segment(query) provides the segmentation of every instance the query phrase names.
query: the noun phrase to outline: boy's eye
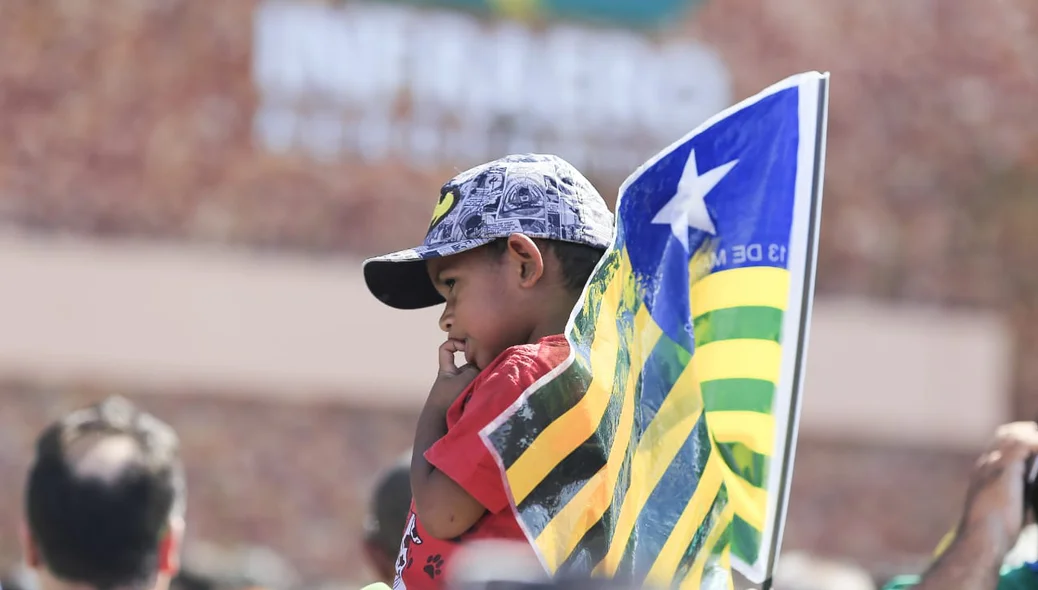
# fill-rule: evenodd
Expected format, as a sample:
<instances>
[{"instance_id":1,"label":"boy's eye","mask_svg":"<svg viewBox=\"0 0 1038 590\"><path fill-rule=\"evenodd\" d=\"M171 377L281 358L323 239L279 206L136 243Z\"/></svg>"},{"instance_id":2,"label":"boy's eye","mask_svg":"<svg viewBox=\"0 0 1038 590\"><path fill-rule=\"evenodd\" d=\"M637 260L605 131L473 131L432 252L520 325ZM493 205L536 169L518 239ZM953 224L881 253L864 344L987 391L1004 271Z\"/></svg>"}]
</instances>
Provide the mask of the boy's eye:
<instances>
[{"instance_id":1,"label":"boy's eye","mask_svg":"<svg viewBox=\"0 0 1038 590\"><path fill-rule=\"evenodd\" d=\"M452 279L445 279L443 280L443 284L450 290L452 290L456 283L455 279L450 278Z\"/></svg>"}]
</instances>

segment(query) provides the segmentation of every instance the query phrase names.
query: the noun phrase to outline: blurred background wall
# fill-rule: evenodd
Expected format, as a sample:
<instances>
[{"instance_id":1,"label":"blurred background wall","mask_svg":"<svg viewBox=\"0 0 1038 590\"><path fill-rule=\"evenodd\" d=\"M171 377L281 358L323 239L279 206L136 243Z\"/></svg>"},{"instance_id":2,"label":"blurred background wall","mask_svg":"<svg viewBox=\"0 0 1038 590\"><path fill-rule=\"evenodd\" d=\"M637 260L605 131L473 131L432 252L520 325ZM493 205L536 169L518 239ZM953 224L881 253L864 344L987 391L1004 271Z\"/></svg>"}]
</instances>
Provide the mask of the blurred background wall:
<instances>
[{"instance_id":1,"label":"blurred background wall","mask_svg":"<svg viewBox=\"0 0 1038 590\"><path fill-rule=\"evenodd\" d=\"M996 424L1012 418L1038 418L1038 121L1038 4L1028 0L921 2L825 0L735 0L626 2L458 0L445 7L378 2L111 0L102 4L64 0L4 0L0 10L0 357L0 562L15 562L22 476L36 431L59 413L113 392L127 394L177 427L184 441L190 481L190 540L271 545L311 580L351 579L362 566L358 544L368 492L377 472L410 446L413 424L435 370L436 311L392 312L367 295L358 269L361 258L420 241L438 188L455 171L515 150L551 151L573 160L611 201L621 180L638 164L715 112L796 71L832 71L829 143L815 319L785 548L856 561L878 578L920 567L957 516L970 464Z\"/></svg>"}]
</instances>

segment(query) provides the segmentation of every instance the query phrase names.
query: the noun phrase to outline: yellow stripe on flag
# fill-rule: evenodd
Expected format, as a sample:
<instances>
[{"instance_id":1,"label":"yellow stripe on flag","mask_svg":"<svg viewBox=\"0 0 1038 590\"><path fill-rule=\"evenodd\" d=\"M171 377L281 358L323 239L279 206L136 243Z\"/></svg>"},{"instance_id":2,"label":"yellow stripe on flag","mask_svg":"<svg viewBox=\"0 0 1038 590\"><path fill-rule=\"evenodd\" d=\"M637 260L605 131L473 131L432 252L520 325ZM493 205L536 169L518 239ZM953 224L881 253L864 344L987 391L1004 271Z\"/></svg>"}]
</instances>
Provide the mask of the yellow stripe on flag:
<instances>
[{"instance_id":1,"label":"yellow stripe on flag","mask_svg":"<svg viewBox=\"0 0 1038 590\"><path fill-rule=\"evenodd\" d=\"M761 488L757 488L729 470L729 477L726 481L729 495L729 503L733 508L734 513L739 515L744 521L758 531L763 531L765 526L767 506L767 491Z\"/></svg>"},{"instance_id":2,"label":"yellow stripe on flag","mask_svg":"<svg viewBox=\"0 0 1038 590\"><path fill-rule=\"evenodd\" d=\"M724 478L725 468L715 449L711 451L693 497L686 505L650 570L647 577L649 583L665 587L671 584L684 553L688 548L689 540L693 538L697 529L702 525L710 508L717 496Z\"/></svg>"},{"instance_id":3,"label":"yellow stripe on flag","mask_svg":"<svg viewBox=\"0 0 1038 590\"><path fill-rule=\"evenodd\" d=\"M546 427L541 433L508 469L506 475L516 504L521 503L551 471L557 464L585 441L597 428L610 401L619 346L619 338L616 319L625 284L631 279L630 261L623 250L620 265L605 290L596 324L591 356L592 380L583 398L569 410Z\"/></svg>"},{"instance_id":4,"label":"yellow stripe on flag","mask_svg":"<svg viewBox=\"0 0 1038 590\"><path fill-rule=\"evenodd\" d=\"M789 272L784 269L769 267L746 267L712 273L693 283L691 289L692 316L697 317L703 314L720 309L744 306L767 306L785 310L788 304L789 292Z\"/></svg>"},{"instance_id":5,"label":"yellow stripe on flag","mask_svg":"<svg viewBox=\"0 0 1038 590\"><path fill-rule=\"evenodd\" d=\"M663 331L652 318L647 306L641 305L634 319L634 337L632 341L630 362L632 369L636 368L640 372L656 345Z\"/></svg>"},{"instance_id":6,"label":"yellow stripe on flag","mask_svg":"<svg viewBox=\"0 0 1038 590\"><path fill-rule=\"evenodd\" d=\"M711 435L717 443L741 443L754 452L771 457L774 450L775 426L775 420L772 415L758 412L746 411L715 411L707 413L707 422Z\"/></svg>"},{"instance_id":7,"label":"yellow stripe on flag","mask_svg":"<svg viewBox=\"0 0 1038 590\"><path fill-rule=\"evenodd\" d=\"M587 481L568 503L554 516L537 537L536 543L550 571L554 572L573 551L586 533L601 518L612 502L620 470L629 445L634 421L635 391L638 382L639 370L632 369L628 375L628 381L623 392L624 398L612 445L605 466Z\"/></svg>"},{"instance_id":8,"label":"yellow stripe on flag","mask_svg":"<svg viewBox=\"0 0 1038 590\"><path fill-rule=\"evenodd\" d=\"M700 590L705 566L713 554L715 547L733 518L733 511L730 505L724 508L719 518L715 521L714 526L689 572L681 583L680 588L684 590Z\"/></svg>"},{"instance_id":9,"label":"yellow stripe on flag","mask_svg":"<svg viewBox=\"0 0 1038 590\"><path fill-rule=\"evenodd\" d=\"M630 485L618 515L607 555L595 569L594 573L612 577L616 572L637 519L649 497L685 443L700 417L702 410L702 398L693 368L689 364L681 374L640 439L631 467Z\"/></svg>"},{"instance_id":10,"label":"yellow stripe on flag","mask_svg":"<svg viewBox=\"0 0 1038 590\"><path fill-rule=\"evenodd\" d=\"M782 346L776 341L755 339L718 340L697 347L691 362L695 365L700 383L721 379L732 379L737 378L758 379L777 382L781 366Z\"/></svg>"},{"instance_id":11,"label":"yellow stripe on flag","mask_svg":"<svg viewBox=\"0 0 1038 590\"><path fill-rule=\"evenodd\" d=\"M731 545L730 543L723 549L720 561L720 566L727 574L727 585L730 590L734 590L734 581L731 575Z\"/></svg>"}]
</instances>

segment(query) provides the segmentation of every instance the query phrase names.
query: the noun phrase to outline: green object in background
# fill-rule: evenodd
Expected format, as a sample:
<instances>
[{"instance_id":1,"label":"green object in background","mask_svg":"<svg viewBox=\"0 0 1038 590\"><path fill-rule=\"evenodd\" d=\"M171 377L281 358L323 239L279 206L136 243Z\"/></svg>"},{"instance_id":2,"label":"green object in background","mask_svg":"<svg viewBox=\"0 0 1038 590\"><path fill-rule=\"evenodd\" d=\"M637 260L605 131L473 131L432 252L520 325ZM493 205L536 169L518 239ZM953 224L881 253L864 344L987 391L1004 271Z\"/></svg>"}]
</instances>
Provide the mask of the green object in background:
<instances>
[{"instance_id":1,"label":"green object in background","mask_svg":"<svg viewBox=\"0 0 1038 590\"><path fill-rule=\"evenodd\" d=\"M704 0L402 0L414 5L446 7L507 16L522 19L575 20L607 25L631 27L655 27L676 21L701 4Z\"/></svg>"},{"instance_id":2,"label":"green object in background","mask_svg":"<svg viewBox=\"0 0 1038 590\"><path fill-rule=\"evenodd\" d=\"M1004 567L996 590L1038 590L1038 568L1034 565L1028 565L1014 569ZM896 578L883 587L883 590L912 590L920 581L920 576L901 576Z\"/></svg>"}]
</instances>

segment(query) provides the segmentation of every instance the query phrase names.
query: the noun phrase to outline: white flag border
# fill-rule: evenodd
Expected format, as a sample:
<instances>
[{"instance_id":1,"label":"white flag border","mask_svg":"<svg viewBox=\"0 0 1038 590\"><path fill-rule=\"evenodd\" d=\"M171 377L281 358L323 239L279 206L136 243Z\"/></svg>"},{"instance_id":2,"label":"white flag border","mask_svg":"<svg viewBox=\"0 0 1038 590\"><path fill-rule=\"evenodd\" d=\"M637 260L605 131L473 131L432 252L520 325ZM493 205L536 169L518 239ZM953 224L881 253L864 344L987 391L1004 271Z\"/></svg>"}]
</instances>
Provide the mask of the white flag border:
<instances>
[{"instance_id":1,"label":"white flag border","mask_svg":"<svg viewBox=\"0 0 1038 590\"><path fill-rule=\"evenodd\" d=\"M759 100L772 92L794 86L799 86L799 135L793 213L788 251L789 291L787 307L783 315L782 336L783 349L780 376L772 406L776 427L774 447L767 483L768 504L765 530L761 531L761 550L755 563L746 563L732 555L732 566L752 582L768 585L781 549L800 420L804 373L814 292L824 171L828 102L828 73L811 72L794 76L754 97Z\"/></svg>"}]
</instances>

